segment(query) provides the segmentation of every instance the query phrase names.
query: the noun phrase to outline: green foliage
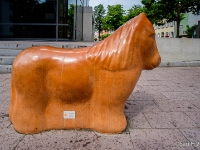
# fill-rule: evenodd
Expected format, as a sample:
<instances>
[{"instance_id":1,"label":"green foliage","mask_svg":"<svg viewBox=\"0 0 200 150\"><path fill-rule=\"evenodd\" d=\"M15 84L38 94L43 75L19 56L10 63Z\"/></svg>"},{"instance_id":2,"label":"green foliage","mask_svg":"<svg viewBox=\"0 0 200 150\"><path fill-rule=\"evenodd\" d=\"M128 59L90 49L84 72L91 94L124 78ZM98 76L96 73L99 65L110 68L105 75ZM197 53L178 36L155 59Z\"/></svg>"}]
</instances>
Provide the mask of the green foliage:
<instances>
[{"instance_id":1,"label":"green foliage","mask_svg":"<svg viewBox=\"0 0 200 150\"><path fill-rule=\"evenodd\" d=\"M109 36L111 35L109 34L104 34L100 36L100 40L101 38L102 40L108 37Z\"/></svg>"},{"instance_id":2,"label":"green foliage","mask_svg":"<svg viewBox=\"0 0 200 150\"><path fill-rule=\"evenodd\" d=\"M127 21L133 18L141 13L146 11L145 7L143 7L140 5L133 5L131 9L129 9L127 15L125 17L125 21Z\"/></svg>"},{"instance_id":3,"label":"green foliage","mask_svg":"<svg viewBox=\"0 0 200 150\"><path fill-rule=\"evenodd\" d=\"M100 5L94 7L94 15L95 25L95 29L99 32L99 36L100 38L100 33L103 29L103 19L105 14L105 10L102 4L98 4Z\"/></svg>"},{"instance_id":4,"label":"green foliage","mask_svg":"<svg viewBox=\"0 0 200 150\"><path fill-rule=\"evenodd\" d=\"M123 6L119 4L115 5L111 5L113 6L108 5L108 11L105 17L104 18L104 29L115 30L121 26L124 22L124 18L125 10L123 10Z\"/></svg>"},{"instance_id":5,"label":"green foliage","mask_svg":"<svg viewBox=\"0 0 200 150\"><path fill-rule=\"evenodd\" d=\"M197 25L192 25L194 26L189 27L189 25L187 25L187 31L186 29L187 35L186 37L188 38L192 38L193 36L194 30L196 29Z\"/></svg>"},{"instance_id":6,"label":"green foliage","mask_svg":"<svg viewBox=\"0 0 200 150\"><path fill-rule=\"evenodd\" d=\"M75 5L74 4L70 4L70 6L68 10L68 23L73 29L74 19L74 9Z\"/></svg>"},{"instance_id":7,"label":"green foliage","mask_svg":"<svg viewBox=\"0 0 200 150\"><path fill-rule=\"evenodd\" d=\"M147 17L152 21L152 23L160 24L164 24L163 20L164 18L166 22L176 21L177 23L177 37L179 37L179 30L180 22L183 18L183 13L189 12L193 12L195 15L197 11L197 5L200 4L200 0L166 0L141 0L142 4L145 6L146 10Z\"/></svg>"}]
</instances>

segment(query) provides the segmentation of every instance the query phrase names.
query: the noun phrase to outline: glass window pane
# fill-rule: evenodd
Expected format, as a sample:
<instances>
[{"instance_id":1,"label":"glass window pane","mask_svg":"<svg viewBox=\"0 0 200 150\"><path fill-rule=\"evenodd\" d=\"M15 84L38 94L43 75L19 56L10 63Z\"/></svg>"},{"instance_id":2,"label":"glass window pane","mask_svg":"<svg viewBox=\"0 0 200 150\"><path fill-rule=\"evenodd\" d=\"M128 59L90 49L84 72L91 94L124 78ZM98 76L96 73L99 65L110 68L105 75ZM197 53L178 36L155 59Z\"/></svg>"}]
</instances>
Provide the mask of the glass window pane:
<instances>
[{"instance_id":1,"label":"glass window pane","mask_svg":"<svg viewBox=\"0 0 200 150\"><path fill-rule=\"evenodd\" d=\"M71 39L72 41L73 37L73 28L68 26L59 26L58 29L59 32L58 37L60 39Z\"/></svg>"},{"instance_id":2,"label":"glass window pane","mask_svg":"<svg viewBox=\"0 0 200 150\"><path fill-rule=\"evenodd\" d=\"M1 16L3 16L3 18L1 22L6 23L11 23L9 22L16 23L55 23L56 21L56 0L42 0L44 1L36 0L21 0L9 1L3 0L3 4L1 9L0 7L0 11L2 8L2 12Z\"/></svg>"},{"instance_id":3,"label":"glass window pane","mask_svg":"<svg viewBox=\"0 0 200 150\"><path fill-rule=\"evenodd\" d=\"M55 38L56 33L56 26L54 25L55 26L35 25L0 25L0 38Z\"/></svg>"}]
</instances>

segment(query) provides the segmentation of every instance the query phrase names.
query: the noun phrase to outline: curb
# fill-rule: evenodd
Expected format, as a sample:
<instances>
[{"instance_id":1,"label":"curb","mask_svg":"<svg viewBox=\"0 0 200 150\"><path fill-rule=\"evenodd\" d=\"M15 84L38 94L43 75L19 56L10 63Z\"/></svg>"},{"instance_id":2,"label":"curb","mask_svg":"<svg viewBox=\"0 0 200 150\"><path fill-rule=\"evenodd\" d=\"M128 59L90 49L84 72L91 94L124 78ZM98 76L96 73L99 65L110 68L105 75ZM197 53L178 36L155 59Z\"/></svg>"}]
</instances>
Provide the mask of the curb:
<instances>
[{"instance_id":1,"label":"curb","mask_svg":"<svg viewBox=\"0 0 200 150\"><path fill-rule=\"evenodd\" d=\"M158 66L160 67L200 67L200 60L196 60L192 61L166 61L160 62L162 63Z\"/></svg>"}]
</instances>

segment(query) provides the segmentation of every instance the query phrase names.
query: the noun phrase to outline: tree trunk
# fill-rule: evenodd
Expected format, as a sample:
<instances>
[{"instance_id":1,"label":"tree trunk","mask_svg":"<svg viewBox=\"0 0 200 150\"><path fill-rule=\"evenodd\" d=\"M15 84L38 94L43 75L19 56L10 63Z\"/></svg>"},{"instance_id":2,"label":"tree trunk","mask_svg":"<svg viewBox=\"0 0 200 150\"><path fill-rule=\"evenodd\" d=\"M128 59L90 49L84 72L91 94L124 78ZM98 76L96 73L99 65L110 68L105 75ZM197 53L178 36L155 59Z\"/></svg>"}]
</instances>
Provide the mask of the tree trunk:
<instances>
[{"instance_id":1,"label":"tree trunk","mask_svg":"<svg viewBox=\"0 0 200 150\"><path fill-rule=\"evenodd\" d=\"M176 18L177 26L177 31L176 38L180 38L179 34L180 32L179 33L180 24L180 19L181 21L180 17L181 19L180 14L181 16L180 12L180 8L178 8L177 15L177 20Z\"/></svg>"},{"instance_id":2,"label":"tree trunk","mask_svg":"<svg viewBox=\"0 0 200 150\"><path fill-rule=\"evenodd\" d=\"M99 29L99 34L98 37L100 41L100 33L101 31Z\"/></svg>"},{"instance_id":3,"label":"tree trunk","mask_svg":"<svg viewBox=\"0 0 200 150\"><path fill-rule=\"evenodd\" d=\"M99 42L100 40L100 35L101 29L101 25L99 23Z\"/></svg>"},{"instance_id":4,"label":"tree trunk","mask_svg":"<svg viewBox=\"0 0 200 150\"><path fill-rule=\"evenodd\" d=\"M180 26L180 19L177 19L177 31L176 38L180 38L179 34L180 34L179 30Z\"/></svg>"}]
</instances>

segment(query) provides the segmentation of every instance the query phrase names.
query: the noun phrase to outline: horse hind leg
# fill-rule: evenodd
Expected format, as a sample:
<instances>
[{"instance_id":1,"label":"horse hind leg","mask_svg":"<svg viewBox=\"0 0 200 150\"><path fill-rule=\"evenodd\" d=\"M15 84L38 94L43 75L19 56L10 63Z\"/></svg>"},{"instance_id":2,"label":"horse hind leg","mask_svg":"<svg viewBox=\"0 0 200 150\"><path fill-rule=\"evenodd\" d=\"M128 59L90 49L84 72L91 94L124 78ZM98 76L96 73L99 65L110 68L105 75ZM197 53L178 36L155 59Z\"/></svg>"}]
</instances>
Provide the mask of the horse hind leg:
<instances>
[{"instance_id":1,"label":"horse hind leg","mask_svg":"<svg viewBox=\"0 0 200 150\"><path fill-rule=\"evenodd\" d=\"M45 114L45 110L47 105L47 99L48 99L47 95L43 94L40 93L43 92L42 87L38 88L39 83L43 83L39 81L35 78L31 78L31 82L28 78L25 80L19 80L20 78L24 78L23 74L15 74L15 76L11 77L11 95L9 109L9 113L10 119L14 126L14 127L18 132L28 134L37 133L42 131L45 130L46 124ZM32 87L36 87L37 88L32 88Z\"/></svg>"}]
</instances>

